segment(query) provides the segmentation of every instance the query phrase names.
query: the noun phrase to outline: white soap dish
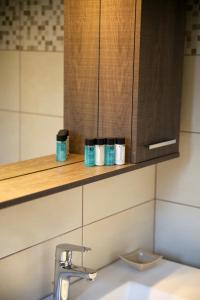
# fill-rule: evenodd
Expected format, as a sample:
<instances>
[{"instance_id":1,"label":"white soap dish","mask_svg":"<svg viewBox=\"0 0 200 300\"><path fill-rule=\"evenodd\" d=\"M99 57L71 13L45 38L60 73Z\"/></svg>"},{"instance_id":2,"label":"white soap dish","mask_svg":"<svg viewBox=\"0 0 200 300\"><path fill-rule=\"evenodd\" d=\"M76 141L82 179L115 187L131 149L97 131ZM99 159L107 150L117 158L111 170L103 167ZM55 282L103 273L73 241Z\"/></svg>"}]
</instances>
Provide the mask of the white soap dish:
<instances>
[{"instance_id":1,"label":"white soap dish","mask_svg":"<svg viewBox=\"0 0 200 300\"><path fill-rule=\"evenodd\" d=\"M140 271L143 271L148 269L152 267L158 263L162 258L162 256L146 251L142 249L138 249L127 254L121 255L118 257L131 266Z\"/></svg>"}]
</instances>

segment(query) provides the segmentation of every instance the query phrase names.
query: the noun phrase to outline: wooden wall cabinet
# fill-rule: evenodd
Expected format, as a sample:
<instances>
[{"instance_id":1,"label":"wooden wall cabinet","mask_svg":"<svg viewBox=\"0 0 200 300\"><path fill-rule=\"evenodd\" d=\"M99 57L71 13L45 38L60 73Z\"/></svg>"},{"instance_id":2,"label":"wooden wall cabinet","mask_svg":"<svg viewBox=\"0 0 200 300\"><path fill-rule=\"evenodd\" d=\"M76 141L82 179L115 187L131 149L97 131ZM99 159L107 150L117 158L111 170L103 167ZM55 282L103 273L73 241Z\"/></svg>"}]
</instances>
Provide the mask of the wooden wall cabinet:
<instances>
[{"instance_id":1,"label":"wooden wall cabinet","mask_svg":"<svg viewBox=\"0 0 200 300\"><path fill-rule=\"evenodd\" d=\"M179 0L65 0L65 102L64 113L65 127L71 131L70 139L71 153L83 153L84 138L90 136L125 136L127 145L127 161L137 163L148 161L150 165L157 157L160 161L168 159L179 152L179 131L182 73L184 42L184 1ZM169 140L170 144L166 144Z\"/></svg>"}]
</instances>

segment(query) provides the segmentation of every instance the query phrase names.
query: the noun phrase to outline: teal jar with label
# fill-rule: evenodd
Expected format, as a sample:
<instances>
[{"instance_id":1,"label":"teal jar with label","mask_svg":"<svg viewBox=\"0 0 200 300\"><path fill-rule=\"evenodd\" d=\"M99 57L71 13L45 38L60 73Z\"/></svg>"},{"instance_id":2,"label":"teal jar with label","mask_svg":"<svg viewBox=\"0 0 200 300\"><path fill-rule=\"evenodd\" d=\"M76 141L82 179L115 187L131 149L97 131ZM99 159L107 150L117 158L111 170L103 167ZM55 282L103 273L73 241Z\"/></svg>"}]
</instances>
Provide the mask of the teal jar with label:
<instances>
[{"instance_id":1,"label":"teal jar with label","mask_svg":"<svg viewBox=\"0 0 200 300\"><path fill-rule=\"evenodd\" d=\"M66 161L67 157L67 143L68 131L64 129L59 131L56 137L56 160L59 161Z\"/></svg>"},{"instance_id":2,"label":"teal jar with label","mask_svg":"<svg viewBox=\"0 0 200 300\"><path fill-rule=\"evenodd\" d=\"M115 164L115 138L106 138L105 143L105 164L106 166L110 166Z\"/></svg>"},{"instance_id":3,"label":"teal jar with label","mask_svg":"<svg viewBox=\"0 0 200 300\"><path fill-rule=\"evenodd\" d=\"M90 167L94 166L95 164L95 139L85 139L84 156L84 160L85 166Z\"/></svg>"}]
</instances>

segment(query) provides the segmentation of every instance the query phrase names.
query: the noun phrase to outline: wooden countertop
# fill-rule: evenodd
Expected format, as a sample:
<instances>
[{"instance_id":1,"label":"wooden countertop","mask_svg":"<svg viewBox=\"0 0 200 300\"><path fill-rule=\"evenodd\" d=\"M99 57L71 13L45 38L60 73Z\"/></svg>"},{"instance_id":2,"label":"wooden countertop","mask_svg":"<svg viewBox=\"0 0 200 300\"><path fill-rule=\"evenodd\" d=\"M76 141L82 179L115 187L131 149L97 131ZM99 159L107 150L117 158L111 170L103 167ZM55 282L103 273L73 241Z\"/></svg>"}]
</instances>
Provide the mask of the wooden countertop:
<instances>
[{"instance_id":1,"label":"wooden countertop","mask_svg":"<svg viewBox=\"0 0 200 300\"><path fill-rule=\"evenodd\" d=\"M79 186L124 173L144 167L148 165L160 162L163 158L153 160L136 164L127 164L120 166L112 166L90 167L85 167L83 162L76 162L76 160L82 160L83 156L73 154L72 162L66 165L32 173L27 175L20 176L0 181L0 209L38 198L73 188ZM168 159L174 158L179 156L178 152L168 156Z\"/></svg>"}]
</instances>

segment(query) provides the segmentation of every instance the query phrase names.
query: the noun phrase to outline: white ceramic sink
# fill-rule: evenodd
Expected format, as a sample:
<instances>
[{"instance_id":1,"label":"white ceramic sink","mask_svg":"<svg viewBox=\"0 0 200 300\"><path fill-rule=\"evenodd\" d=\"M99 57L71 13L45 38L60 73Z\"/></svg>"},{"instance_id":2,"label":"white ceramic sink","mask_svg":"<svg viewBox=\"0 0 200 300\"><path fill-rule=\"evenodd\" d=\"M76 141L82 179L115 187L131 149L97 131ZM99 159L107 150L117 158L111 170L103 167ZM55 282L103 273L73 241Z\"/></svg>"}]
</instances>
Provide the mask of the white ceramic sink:
<instances>
[{"instance_id":1,"label":"white ceramic sink","mask_svg":"<svg viewBox=\"0 0 200 300\"><path fill-rule=\"evenodd\" d=\"M156 300L185 300L185 298L181 298L158 290L154 288L150 288L144 285L132 282L127 282L127 283L115 289L99 299L100 300ZM45 300L51 300L54 298L50 297Z\"/></svg>"},{"instance_id":2,"label":"white ceramic sink","mask_svg":"<svg viewBox=\"0 0 200 300\"><path fill-rule=\"evenodd\" d=\"M180 298L160 291L154 288L150 288L144 285L132 282L128 282L104 296L104 297L100 298L100 300L156 300L183 300L183 298Z\"/></svg>"},{"instance_id":3,"label":"white ceramic sink","mask_svg":"<svg viewBox=\"0 0 200 300\"><path fill-rule=\"evenodd\" d=\"M121 261L118 261L107 267L99 271L95 282L89 282L85 280L78 281L70 286L70 300L200 300L200 270L165 260L162 260L159 264L151 269L141 272L135 270ZM52 300L52 297L45 299L48 300Z\"/></svg>"}]
</instances>

